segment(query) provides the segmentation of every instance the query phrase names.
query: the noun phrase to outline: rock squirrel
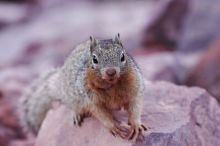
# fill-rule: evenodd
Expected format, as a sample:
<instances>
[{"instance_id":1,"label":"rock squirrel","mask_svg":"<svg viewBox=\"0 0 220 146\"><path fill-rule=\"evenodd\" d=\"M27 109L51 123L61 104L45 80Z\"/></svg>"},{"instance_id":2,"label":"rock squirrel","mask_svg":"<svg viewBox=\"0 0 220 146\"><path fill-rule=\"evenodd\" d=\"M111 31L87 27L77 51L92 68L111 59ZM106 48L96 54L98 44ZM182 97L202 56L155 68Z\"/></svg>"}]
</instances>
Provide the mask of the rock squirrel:
<instances>
[{"instance_id":1,"label":"rock squirrel","mask_svg":"<svg viewBox=\"0 0 220 146\"><path fill-rule=\"evenodd\" d=\"M72 52L66 60L63 66L50 72L45 76L34 83L26 94L21 99L20 106L19 106L21 113L21 121L24 126L29 128L32 132L36 134L40 128L41 124L45 117L47 112L51 107L51 102L54 100L59 100L66 106L71 109L73 117L73 124L80 126L86 115L91 115L98 119L114 136L119 136L125 139L135 140L139 135L143 135L146 128L141 122L141 113L143 101L143 92L144 88L143 81L140 71L131 56L127 54L120 40L120 36L118 33L114 39L104 40L99 40L92 37L87 41L77 46ZM112 110L116 109L117 110L123 108L128 114L128 123L130 126L121 125L112 114Z\"/></svg>"}]
</instances>

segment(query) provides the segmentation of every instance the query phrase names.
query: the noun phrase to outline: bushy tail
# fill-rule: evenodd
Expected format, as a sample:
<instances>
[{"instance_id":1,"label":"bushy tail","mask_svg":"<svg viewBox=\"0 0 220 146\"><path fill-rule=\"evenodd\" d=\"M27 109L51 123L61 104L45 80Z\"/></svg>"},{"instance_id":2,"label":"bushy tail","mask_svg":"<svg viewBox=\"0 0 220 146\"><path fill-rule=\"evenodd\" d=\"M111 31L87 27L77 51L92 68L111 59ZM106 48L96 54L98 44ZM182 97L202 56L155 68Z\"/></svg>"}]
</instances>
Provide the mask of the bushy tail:
<instances>
[{"instance_id":1,"label":"bushy tail","mask_svg":"<svg viewBox=\"0 0 220 146\"><path fill-rule=\"evenodd\" d=\"M31 86L26 93L21 99L18 106L20 121L23 127L25 132L29 130L30 130L35 134L37 134L44 119L47 113L47 112L51 107L52 98L50 94L49 82L48 81L50 77L54 72L51 72L48 74L43 78L37 81Z\"/></svg>"}]
</instances>

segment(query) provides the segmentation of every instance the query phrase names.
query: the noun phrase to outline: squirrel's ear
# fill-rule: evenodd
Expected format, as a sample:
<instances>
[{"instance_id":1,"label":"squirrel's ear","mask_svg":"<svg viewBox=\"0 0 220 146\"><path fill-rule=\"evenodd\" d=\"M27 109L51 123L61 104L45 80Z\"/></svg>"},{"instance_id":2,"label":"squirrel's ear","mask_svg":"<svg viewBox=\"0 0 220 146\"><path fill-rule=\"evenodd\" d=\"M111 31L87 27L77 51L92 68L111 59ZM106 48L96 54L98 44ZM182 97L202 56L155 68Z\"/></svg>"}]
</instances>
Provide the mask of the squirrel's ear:
<instances>
[{"instance_id":1,"label":"squirrel's ear","mask_svg":"<svg viewBox=\"0 0 220 146\"><path fill-rule=\"evenodd\" d=\"M91 36L90 37L90 51L92 52L96 46L97 44L97 40Z\"/></svg>"},{"instance_id":2,"label":"squirrel's ear","mask_svg":"<svg viewBox=\"0 0 220 146\"><path fill-rule=\"evenodd\" d=\"M120 34L119 33L115 36L114 41L114 42L122 46L122 44L120 38Z\"/></svg>"}]
</instances>

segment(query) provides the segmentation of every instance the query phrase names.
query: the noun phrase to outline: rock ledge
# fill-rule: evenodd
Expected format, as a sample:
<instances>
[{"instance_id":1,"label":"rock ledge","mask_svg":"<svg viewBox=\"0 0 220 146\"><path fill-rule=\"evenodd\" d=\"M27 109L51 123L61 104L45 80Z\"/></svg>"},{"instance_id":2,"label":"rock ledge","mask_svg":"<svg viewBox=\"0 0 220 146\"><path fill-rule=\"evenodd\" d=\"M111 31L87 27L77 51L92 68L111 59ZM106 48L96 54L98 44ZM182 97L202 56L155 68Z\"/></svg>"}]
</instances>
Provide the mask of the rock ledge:
<instances>
[{"instance_id":1,"label":"rock ledge","mask_svg":"<svg viewBox=\"0 0 220 146\"><path fill-rule=\"evenodd\" d=\"M36 146L114 146L180 146L218 146L220 142L220 109L215 99L208 94L205 90L198 88L189 88L181 86L177 86L166 82L160 82L150 83L150 82L146 84L146 89L143 114L142 119L143 123L151 128L146 134L144 140L138 141L134 144L131 143L122 139L113 137L95 118L87 118L81 128L74 127L72 123L71 111L67 110L64 106L51 110L48 114L41 128L36 142ZM121 120L125 120L127 116L119 116Z\"/></svg>"}]
</instances>

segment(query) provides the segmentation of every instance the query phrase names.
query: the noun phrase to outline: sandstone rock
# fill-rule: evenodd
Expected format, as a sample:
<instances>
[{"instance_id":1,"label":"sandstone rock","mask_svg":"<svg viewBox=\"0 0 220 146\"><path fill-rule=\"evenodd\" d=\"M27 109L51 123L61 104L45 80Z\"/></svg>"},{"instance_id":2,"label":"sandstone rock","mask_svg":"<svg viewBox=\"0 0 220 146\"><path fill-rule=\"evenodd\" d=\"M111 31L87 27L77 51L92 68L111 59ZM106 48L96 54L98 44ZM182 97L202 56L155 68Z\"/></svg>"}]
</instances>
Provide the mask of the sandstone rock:
<instances>
[{"instance_id":1,"label":"sandstone rock","mask_svg":"<svg viewBox=\"0 0 220 146\"><path fill-rule=\"evenodd\" d=\"M154 83L146 82L146 89L143 114L142 115L142 119L143 123L151 128L146 134L143 140L139 140L134 144L128 141L113 137L106 128L104 128L100 122L93 118L87 118L81 128L74 127L72 123L71 111L67 110L64 106L51 110L48 114L42 126L36 141L36 146L89 146L131 146L166 146L164 145L173 146L219 146L220 140L220 128L219 124L220 120L220 108L215 99L208 94L205 90L198 88L189 88L181 86L177 86L166 82L158 82ZM120 119L125 122L126 116L124 115L120 115Z\"/></svg>"}]
</instances>

